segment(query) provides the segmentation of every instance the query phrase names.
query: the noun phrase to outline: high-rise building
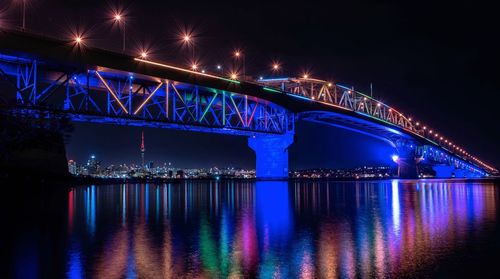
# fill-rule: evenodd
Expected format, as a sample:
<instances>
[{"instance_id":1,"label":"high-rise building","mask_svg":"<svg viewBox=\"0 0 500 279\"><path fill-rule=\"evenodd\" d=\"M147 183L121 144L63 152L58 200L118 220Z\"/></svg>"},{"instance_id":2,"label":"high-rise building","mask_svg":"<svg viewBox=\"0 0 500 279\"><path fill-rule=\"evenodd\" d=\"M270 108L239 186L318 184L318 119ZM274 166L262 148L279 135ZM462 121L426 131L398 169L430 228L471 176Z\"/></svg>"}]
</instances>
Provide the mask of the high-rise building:
<instances>
[{"instance_id":1,"label":"high-rise building","mask_svg":"<svg viewBox=\"0 0 500 279\"><path fill-rule=\"evenodd\" d=\"M144 137L144 133L142 130L141 139L141 143L140 147L142 163L141 167L144 168L145 166L145 161L144 157L145 153L145 146Z\"/></svg>"},{"instance_id":2,"label":"high-rise building","mask_svg":"<svg viewBox=\"0 0 500 279\"><path fill-rule=\"evenodd\" d=\"M77 175L77 169L76 162L73 160L69 160L68 163L68 169L69 173L74 174L72 175Z\"/></svg>"},{"instance_id":3,"label":"high-rise building","mask_svg":"<svg viewBox=\"0 0 500 279\"><path fill-rule=\"evenodd\" d=\"M86 168L87 170L87 174L89 175L93 175L98 174L100 166L100 161L99 163L96 159L96 156L92 154L87 162Z\"/></svg>"}]
</instances>

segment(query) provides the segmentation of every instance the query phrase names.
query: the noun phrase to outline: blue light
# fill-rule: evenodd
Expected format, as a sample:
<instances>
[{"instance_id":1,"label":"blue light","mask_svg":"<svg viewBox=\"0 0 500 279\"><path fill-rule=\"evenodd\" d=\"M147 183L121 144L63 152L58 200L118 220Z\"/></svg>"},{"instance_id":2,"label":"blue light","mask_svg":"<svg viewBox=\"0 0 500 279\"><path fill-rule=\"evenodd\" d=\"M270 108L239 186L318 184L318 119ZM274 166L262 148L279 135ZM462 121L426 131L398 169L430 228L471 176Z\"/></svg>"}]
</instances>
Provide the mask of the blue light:
<instances>
[{"instance_id":1,"label":"blue light","mask_svg":"<svg viewBox=\"0 0 500 279\"><path fill-rule=\"evenodd\" d=\"M306 97L298 95L292 94L288 94L287 92L287 95L292 96L296 98L303 99L308 101L312 101L312 100Z\"/></svg>"},{"instance_id":2,"label":"blue light","mask_svg":"<svg viewBox=\"0 0 500 279\"><path fill-rule=\"evenodd\" d=\"M280 78L274 78L265 79L263 78L259 80L266 82L264 81L282 81L290 79L287 77L282 77Z\"/></svg>"}]
</instances>

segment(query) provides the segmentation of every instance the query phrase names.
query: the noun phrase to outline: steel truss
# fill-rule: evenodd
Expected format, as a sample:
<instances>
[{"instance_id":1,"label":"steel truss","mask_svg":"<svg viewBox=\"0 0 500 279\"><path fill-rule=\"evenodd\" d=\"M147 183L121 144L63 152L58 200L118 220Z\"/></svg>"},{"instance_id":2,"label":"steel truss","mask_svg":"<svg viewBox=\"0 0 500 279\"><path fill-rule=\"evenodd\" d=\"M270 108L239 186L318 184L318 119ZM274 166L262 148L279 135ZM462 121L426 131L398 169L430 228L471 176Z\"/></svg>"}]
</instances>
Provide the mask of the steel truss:
<instances>
[{"instance_id":1,"label":"steel truss","mask_svg":"<svg viewBox=\"0 0 500 279\"><path fill-rule=\"evenodd\" d=\"M281 90L282 92L306 98L331 106L350 111L393 125L397 126L417 137L428 140L438 146L449 154L454 154L458 160L469 166L476 163L465 163L474 161L472 157L463 153L461 149L436 134L433 134L431 129L427 129L424 125L414 121L399 111L387 105L382 102L355 90L341 85L332 83L327 81L302 77L304 78L291 78L261 79L257 81L260 84L273 88ZM478 163L493 173L498 172L494 168ZM394 140L389 135L388 140Z\"/></svg>"},{"instance_id":2,"label":"steel truss","mask_svg":"<svg viewBox=\"0 0 500 279\"><path fill-rule=\"evenodd\" d=\"M151 122L156 126L230 134L251 135L258 133L266 133L283 134L294 130L294 115L283 108L268 101L245 95L168 80L163 80L152 77L146 77L104 68L98 68L81 71L72 70L56 71L48 69L35 60L6 59L6 56L0 56L0 76L2 76L15 86L15 98L6 97L21 107L51 109L55 111L63 111L72 116L75 121L108 122L133 126L134 121L141 123Z\"/></svg>"}]
</instances>

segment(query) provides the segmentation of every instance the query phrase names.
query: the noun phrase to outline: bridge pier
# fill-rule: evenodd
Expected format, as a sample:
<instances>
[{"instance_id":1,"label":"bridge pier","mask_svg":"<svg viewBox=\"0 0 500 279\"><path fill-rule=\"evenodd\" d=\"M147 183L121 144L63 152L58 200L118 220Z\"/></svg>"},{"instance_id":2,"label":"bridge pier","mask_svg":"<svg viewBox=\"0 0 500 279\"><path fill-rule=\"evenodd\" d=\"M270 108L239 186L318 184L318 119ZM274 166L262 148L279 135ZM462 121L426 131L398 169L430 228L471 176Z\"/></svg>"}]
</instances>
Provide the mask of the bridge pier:
<instances>
[{"instance_id":1,"label":"bridge pier","mask_svg":"<svg viewBox=\"0 0 500 279\"><path fill-rule=\"evenodd\" d=\"M398 155L393 156L394 162L398 164L398 177L406 179L414 179L418 178L418 164L420 160L417 156L416 148L413 143L405 142L399 142L395 145L397 145L397 151Z\"/></svg>"},{"instance_id":2,"label":"bridge pier","mask_svg":"<svg viewBox=\"0 0 500 279\"><path fill-rule=\"evenodd\" d=\"M399 178L412 179L418 178L418 173L417 160L413 157L407 157L405 158L398 158L397 162L398 166L398 176Z\"/></svg>"},{"instance_id":3,"label":"bridge pier","mask_svg":"<svg viewBox=\"0 0 500 279\"><path fill-rule=\"evenodd\" d=\"M287 133L282 135L262 135L250 137L248 140L249 147L253 149L256 155L256 177L259 179L267 179L271 180L276 179L284 179L288 178L288 147L294 142L293 133Z\"/></svg>"}]
</instances>

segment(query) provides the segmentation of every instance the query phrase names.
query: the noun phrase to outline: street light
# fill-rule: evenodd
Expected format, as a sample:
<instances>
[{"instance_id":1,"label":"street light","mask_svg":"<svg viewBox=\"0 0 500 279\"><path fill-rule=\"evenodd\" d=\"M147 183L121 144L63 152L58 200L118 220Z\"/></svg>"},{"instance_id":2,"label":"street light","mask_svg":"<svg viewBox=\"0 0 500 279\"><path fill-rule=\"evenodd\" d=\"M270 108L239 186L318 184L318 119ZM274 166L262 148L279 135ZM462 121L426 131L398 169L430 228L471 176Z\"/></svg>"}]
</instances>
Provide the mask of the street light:
<instances>
[{"instance_id":1,"label":"street light","mask_svg":"<svg viewBox=\"0 0 500 279\"><path fill-rule=\"evenodd\" d=\"M114 14L114 21L118 24L116 25L120 25L121 22L123 26L122 37L122 52L125 52L126 44L126 31L125 27L126 27L125 21L123 15L120 13L118 12Z\"/></svg>"},{"instance_id":2,"label":"street light","mask_svg":"<svg viewBox=\"0 0 500 279\"><path fill-rule=\"evenodd\" d=\"M236 60L239 60L240 56L242 60L242 75L244 79L246 75L245 62L245 56L241 50L235 50L234 52L234 56Z\"/></svg>"}]
</instances>

